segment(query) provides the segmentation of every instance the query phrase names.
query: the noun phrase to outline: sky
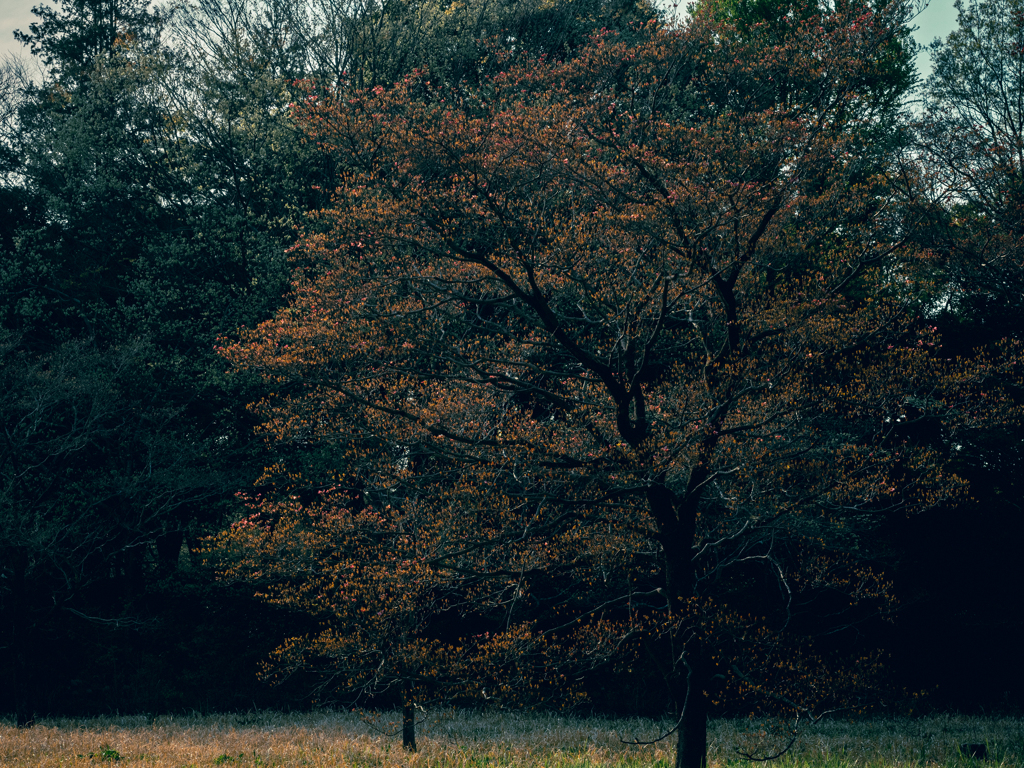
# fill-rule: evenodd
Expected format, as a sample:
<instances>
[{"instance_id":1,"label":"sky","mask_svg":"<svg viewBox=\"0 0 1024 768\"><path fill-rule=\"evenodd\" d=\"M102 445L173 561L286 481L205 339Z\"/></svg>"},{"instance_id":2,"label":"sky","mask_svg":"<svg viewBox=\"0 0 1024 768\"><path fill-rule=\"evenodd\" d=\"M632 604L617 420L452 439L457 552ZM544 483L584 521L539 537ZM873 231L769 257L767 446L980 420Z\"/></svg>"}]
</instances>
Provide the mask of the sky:
<instances>
[{"instance_id":1,"label":"sky","mask_svg":"<svg viewBox=\"0 0 1024 768\"><path fill-rule=\"evenodd\" d=\"M28 49L13 39L13 33L16 28L27 32L29 24L35 19L31 11L32 5L47 4L46 0L0 0L0 56L5 57L12 53L29 59ZM932 0L914 22L919 28L915 35L918 43L926 45L936 37L944 37L956 27L956 11L953 5L954 0ZM922 74L926 74L929 69L927 54L922 54L918 64Z\"/></svg>"}]
</instances>

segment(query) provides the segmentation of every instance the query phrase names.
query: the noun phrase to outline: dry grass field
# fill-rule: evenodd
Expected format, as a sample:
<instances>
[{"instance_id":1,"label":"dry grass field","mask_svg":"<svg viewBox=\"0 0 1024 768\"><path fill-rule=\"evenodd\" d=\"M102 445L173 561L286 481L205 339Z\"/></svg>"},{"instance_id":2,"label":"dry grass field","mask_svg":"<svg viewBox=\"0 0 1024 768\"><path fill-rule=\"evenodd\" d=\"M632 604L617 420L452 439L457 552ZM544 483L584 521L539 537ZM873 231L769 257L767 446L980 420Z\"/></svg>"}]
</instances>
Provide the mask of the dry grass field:
<instances>
[{"instance_id":1,"label":"dry grass field","mask_svg":"<svg viewBox=\"0 0 1024 768\"><path fill-rule=\"evenodd\" d=\"M515 713L474 714L461 712L441 714L423 725L417 754L404 754L398 738L385 732L389 725L386 717L375 724L351 713L324 712L296 715L265 713L242 715L162 717L120 717L45 720L28 729L16 729L11 722L0 721L0 768L47 768L61 766L136 766L148 768L246 768L253 766L288 768L614 768L672 768L670 742L640 747L623 744L621 739L652 738L660 725L651 721L573 718ZM1024 721L1013 719L938 716L915 719L882 719L823 722L805 732L789 754L774 764L783 768L902 768L906 766L1024 768ZM736 756L736 749L757 740L758 724L747 721L716 721L711 727L711 767L751 765ZM987 743L990 757L984 763L959 756L957 746L961 742Z\"/></svg>"}]
</instances>

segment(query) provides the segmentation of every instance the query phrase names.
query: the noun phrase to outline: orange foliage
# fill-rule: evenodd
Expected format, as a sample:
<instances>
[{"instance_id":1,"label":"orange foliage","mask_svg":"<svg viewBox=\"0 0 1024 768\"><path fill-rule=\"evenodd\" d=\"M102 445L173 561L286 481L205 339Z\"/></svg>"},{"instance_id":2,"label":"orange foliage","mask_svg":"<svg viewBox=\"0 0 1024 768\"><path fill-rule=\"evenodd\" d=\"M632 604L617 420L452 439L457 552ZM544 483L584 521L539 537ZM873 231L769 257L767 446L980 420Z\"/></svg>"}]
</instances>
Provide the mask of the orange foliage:
<instances>
[{"instance_id":1,"label":"orange foliage","mask_svg":"<svg viewBox=\"0 0 1024 768\"><path fill-rule=\"evenodd\" d=\"M504 54L505 70L478 89L440 90L422 73L386 89L309 100L297 109L310 135L348 168L332 206L315 214L294 253L296 272L289 307L224 352L235 365L260 371L279 391L257 406L274 440L339 445L343 454L320 485L362 493L359 504L329 497L303 511L289 504L285 527L260 527L272 503L224 536L245 555L243 569L269 577L271 596L328 617L331 630L280 652L286 666L319 657L375 660L350 674L356 685L381 664L437 670L434 682L514 669L516 653L533 661L510 678L524 682L575 661L609 658L645 644L657 655L680 712L680 766L703 762L706 702L719 672L747 694L763 694L794 712L813 713L834 681L810 648L784 643L798 606L825 605L832 614L888 605L888 584L870 565L867 532L879 515L919 511L957 495L962 483L944 466L945 444L913 439L908 418L941 420L946 438L990 415L1000 393L981 391L988 368L940 358L935 334L917 315L908 266L925 257L899 240L898 172L863 139L874 117L862 107L888 19L861 9L793 19L787 42L765 45L698 10L683 30L652 30L644 43L630 47L604 35L568 63ZM431 618L449 611L505 620L500 638L432 639Z\"/></svg>"},{"instance_id":2,"label":"orange foliage","mask_svg":"<svg viewBox=\"0 0 1024 768\"><path fill-rule=\"evenodd\" d=\"M224 578L243 580L260 586L256 595L276 604L297 609L323 621L323 629L313 636L291 639L279 648L264 670L269 679L284 677L298 670L313 667L326 672L320 690L342 689L358 697L377 695L397 687L405 709L404 739L406 746L415 750L415 710L433 702L488 699L538 702L567 683L544 658L550 651L550 638L535 635L528 621L501 632L482 632L473 636L445 639L437 636L436 623L463 610L467 601L514 599L515 586L499 576L497 594L486 595L477 574L451 574L448 561L440 568L435 547L447 538L443 523L439 529L423 507L407 500L401 505L368 506L355 513L328 496L308 510L294 500L251 504L253 512L210 542L209 554L216 559Z\"/></svg>"}]
</instances>

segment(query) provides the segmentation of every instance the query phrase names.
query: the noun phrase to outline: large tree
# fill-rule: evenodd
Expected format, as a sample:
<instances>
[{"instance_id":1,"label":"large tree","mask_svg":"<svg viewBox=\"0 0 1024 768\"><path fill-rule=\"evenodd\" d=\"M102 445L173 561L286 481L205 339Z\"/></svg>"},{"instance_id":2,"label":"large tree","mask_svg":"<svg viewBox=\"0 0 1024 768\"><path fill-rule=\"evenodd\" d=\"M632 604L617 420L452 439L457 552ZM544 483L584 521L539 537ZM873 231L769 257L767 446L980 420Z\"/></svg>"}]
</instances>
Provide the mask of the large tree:
<instances>
[{"instance_id":1,"label":"large tree","mask_svg":"<svg viewBox=\"0 0 1024 768\"><path fill-rule=\"evenodd\" d=\"M832 699L852 703L857 680L834 681L805 638L856 620L864 605L886 598L885 580L870 566L870 530L881 516L924 509L955 494L959 485L941 450L904 429L908 418L941 418L947 436L983 417L971 403L979 372L934 355L938 339L920 316L908 269L921 254L904 243L897 186L907 177L861 139L872 112L861 110L901 17L856 7L785 20L789 33L770 42L699 10L680 30L657 30L635 47L604 36L565 64L507 54L501 72L474 90L435 88L426 75L409 77L392 89L306 100L302 115L312 135L350 168L333 206L315 215L295 252L297 270L289 307L226 352L238 366L262 372L277 393L258 404L274 437L291 443L338 443L343 460L309 484L350 492L375 507L430 508L431 531L413 551L435 570L507 579L506 587L481 594L474 610L507 609L507 625L545 626L598 657L639 642L655 654L679 715L678 767L705 764L707 711L720 677L803 714ZM310 515L338 515L338 499L310 506Z\"/></svg>"}]
</instances>

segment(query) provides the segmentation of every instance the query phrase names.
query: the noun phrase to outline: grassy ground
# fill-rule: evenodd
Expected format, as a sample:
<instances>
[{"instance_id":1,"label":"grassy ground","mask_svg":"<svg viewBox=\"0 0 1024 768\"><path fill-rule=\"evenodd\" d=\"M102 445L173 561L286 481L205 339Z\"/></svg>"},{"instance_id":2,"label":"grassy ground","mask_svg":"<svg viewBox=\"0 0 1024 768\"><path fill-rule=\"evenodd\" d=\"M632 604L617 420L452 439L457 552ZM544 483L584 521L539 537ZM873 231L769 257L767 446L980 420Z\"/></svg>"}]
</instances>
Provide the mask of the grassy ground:
<instances>
[{"instance_id":1,"label":"grassy ground","mask_svg":"<svg viewBox=\"0 0 1024 768\"><path fill-rule=\"evenodd\" d=\"M643 720L580 719L510 713L477 714L453 713L433 718L421 728L419 753L404 754L386 718L373 724L351 713L321 713L301 715L269 714L180 717L115 717L81 720L60 719L41 721L32 728L19 730L0 720L0 768L47 768L59 766L144 766L148 768L245 768L251 766L338 768L672 768L672 742L640 747L623 744L622 739L653 739L660 724ZM981 766L988 768L1024 768L1024 720L941 716L916 719L884 719L824 722L806 731L788 754L773 765L783 768L879 768ZM735 752L757 746L759 725L748 721L716 721L710 729L711 768L747 764ZM957 745L962 742L987 743L990 758L983 763L958 756Z\"/></svg>"}]
</instances>

